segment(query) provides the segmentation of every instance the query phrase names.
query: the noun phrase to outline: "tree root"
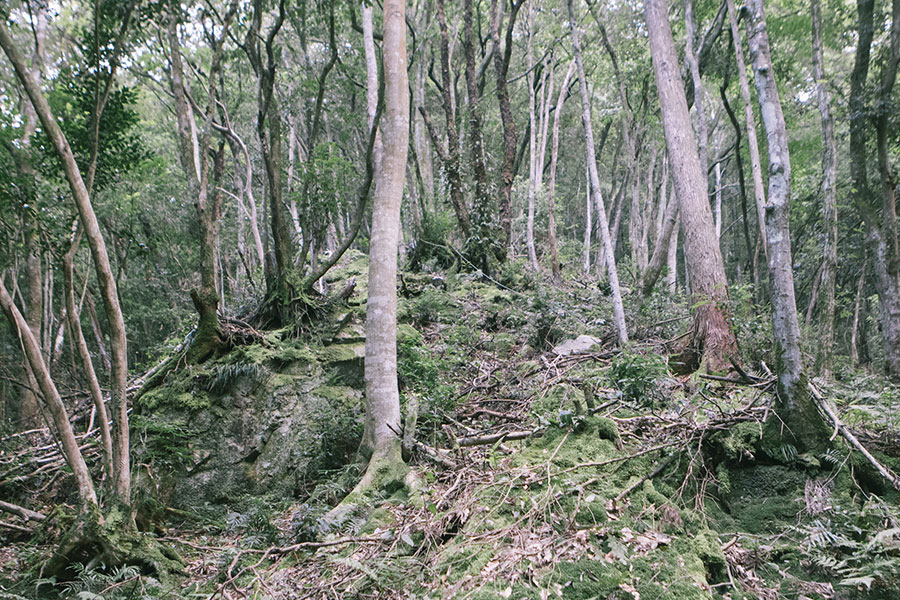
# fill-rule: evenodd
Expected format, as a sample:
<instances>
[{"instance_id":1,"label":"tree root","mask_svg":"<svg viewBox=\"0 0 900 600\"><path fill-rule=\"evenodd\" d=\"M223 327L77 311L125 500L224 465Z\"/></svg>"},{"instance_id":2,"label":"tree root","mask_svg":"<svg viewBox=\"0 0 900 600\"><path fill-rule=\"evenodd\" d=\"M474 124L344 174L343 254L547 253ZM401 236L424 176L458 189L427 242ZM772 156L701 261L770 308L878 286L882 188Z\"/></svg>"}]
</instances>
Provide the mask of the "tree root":
<instances>
[{"instance_id":1,"label":"tree root","mask_svg":"<svg viewBox=\"0 0 900 600\"><path fill-rule=\"evenodd\" d=\"M137 565L143 574L150 574L164 581L171 575L183 571L183 562L174 550L157 542L152 536L138 532L131 521L126 509L116 507L103 516L98 507L92 506L83 511L64 535L54 553L40 568L40 577L45 578L54 578L59 581L64 581L73 575L72 565L79 563L91 568L101 565L107 568L124 565Z\"/></svg>"}]
</instances>

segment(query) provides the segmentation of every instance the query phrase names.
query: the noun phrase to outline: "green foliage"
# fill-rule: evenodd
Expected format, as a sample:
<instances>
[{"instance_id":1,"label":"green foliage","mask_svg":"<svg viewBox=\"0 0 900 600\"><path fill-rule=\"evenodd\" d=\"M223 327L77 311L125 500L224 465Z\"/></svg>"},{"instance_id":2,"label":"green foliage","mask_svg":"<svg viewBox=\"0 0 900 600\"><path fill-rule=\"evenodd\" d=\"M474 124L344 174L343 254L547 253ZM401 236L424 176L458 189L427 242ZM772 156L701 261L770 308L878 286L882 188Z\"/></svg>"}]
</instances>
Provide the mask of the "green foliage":
<instances>
[{"instance_id":1,"label":"green foliage","mask_svg":"<svg viewBox=\"0 0 900 600\"><path fill-rule=\"evenodd\" d=\"M419 399L419 416L416 429L423 434L429 434L440 427L444 420L444 415L455 410L453 388L444 382L441 375L447 368L447 362L430 349L423 345L421 338L409 337L398 342L398 376L402 398L415 394Z\"/></svg>"},{"instance_id":2,"label":"green foliage","mask_svg":"<svg viewBox=\"0 0 900 600\"><path fill-rule=\"evenodd\" d=\"M279 536L279 530L273 522L275 517L270 499L265 498L247 497L243 501L238 509L231 510L226 515L226 533L240 535L244 543L253 547L262 547L274 544Z\"/></svg>"},{"instance_id":3,"label":"green foliage","mask_svg":"<svg viewBox=\"0 0 900 600\"><path fill-rule=\"evenodd\" d=\"M60 597L81 600L140 600L164 597L162 586L153 578L141 576L140 567L129 565L112 568L75 563L71 567L75 576L70 580L59 584ZM56 582L50 579L38 580L38 587Z\"/></svg>"},{"instance_id":4,"label":"green foliage","mask_svg":"<svg viewBox=\"0 0 900 600\"><path fill-rule=\"evenodd\" d=\"M408 307L407 316L412 324L420 328L434 323L450 321L460 312L452 297L442 290L429 289L413 300Z\"/></svg>"},{"instance_id":5,"label":"green foliage","mask_svg":"<svg viewBox=\"0 0 900 600\"><path fill-rule=\"evenodd\" d=\"M432 213L424 213L422 221L422 230L409 253L407 266L412 272L431 271L439 269L447 269L453 266L457 260L457 255L450 247L452 235L456 227L453 216L446 212L439 212Z\"/></svg>"},{"instance_id":6,"label":"green foliage","mask_svg":"<svg viewBox=\"0 0 900 600\"><path fill-rule=\"evenodd\" d=\"M823 517L792 528L793 533L798 536L803 561L818 574L837 580L839 586L867 592L886 594L897 590L900 584L900 515L895 507L886 504L877 497L873 497L859 508L841 509L831 518Z\"/></svg>"},{"instance_id":7,"label":"green foliage","mask_svg":"<svg viewBox=\"0 0 900 600\"><path fill-rule=\"evenodd\" d=\"M535 313L529 328L528 343L532 348L541 351L547 350L570 336L569 332L564 329L565 321L565 309L555 299L545 292L540 292L534 296L531 305L531 310Z\"/></svg>"},{"instance_id":8,"label":"green foliage","mask_svg":"<svg viewBox=\"0 0 900 600\"><path fill-rule=\"evenodd\" d=\"M733 321L732 326L740 348L741 355L746 362L755 363L762 361L772 362L773 333L771 320L768 316L770 308L757 305L754 299L754 291L752 285L730 285L729 290L730 311Z\"/></svg>"},{"instance_id":9,"label":"green foliage","mask_svg":"<svg viewBox=\"0 0 900 600\"><path fill-rule=\"evenodd\" d=\"M657 387L658 380L667 374L666 364L661 356L654 354L642 354L626 348L612 360L609 372L609 376L611 383L621 394L626 401L635 402L643 406L656 407L661 400L661 395Z\"/></svg>"},{"instance_id":10,"label":"green foliage","mask_svg":"<svg viewBox=\"0 0 900 600\"><path fill-rule=\"evenodd\" d=\"M181 422L164 420L160 418L135 413L130 420L135 453L141 457L141 461L155 468L177 469L191 463L192 457L188 443L196 434Z\"/></svg>"}]
</instances>

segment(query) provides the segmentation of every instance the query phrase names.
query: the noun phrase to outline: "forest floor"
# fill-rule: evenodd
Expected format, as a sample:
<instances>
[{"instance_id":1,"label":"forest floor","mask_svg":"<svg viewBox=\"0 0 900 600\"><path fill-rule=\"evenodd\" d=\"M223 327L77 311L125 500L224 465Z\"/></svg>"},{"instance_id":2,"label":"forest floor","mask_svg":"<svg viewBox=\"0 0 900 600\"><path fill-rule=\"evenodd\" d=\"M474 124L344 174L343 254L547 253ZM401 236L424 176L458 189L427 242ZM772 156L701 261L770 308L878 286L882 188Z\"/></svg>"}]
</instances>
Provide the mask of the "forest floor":
<instances>
[{"instance_id":1,"label":"forest floor","mask_svg":"<svg viewBox=\"0 0 900 600\"><path fill-rule=\"evenodd\" d=\"M133 567L108 569L92 564L55 589L59 597L92 599L147 598L470 598L765 599L896 598L900 583L900 510L897 493L839 436L822 456L799 454L793 446L763 436L763 423L774 418L769 326L739 287L732 292L733 313L743 356L744 373L674 375L667 366L690 323L683 301L661 293L644 299L630 293L628 319L632 343L615 348L609 299L596 283L576 279L548 286L514 265L490 281L465 274L404 274L401 289L400 385L405 411L418 414L408 455L419 485L387 492L337 526L326 527L320 516L351 488L359 470L356 464L319 472L315 481L294 493L241 498L210 513L164 508L147 527L183 556L184 573L160 580ZM900 468L900 427L894 407L898 390L874 374L840 365L832 382L813 381L859 439L886 465ZM53 588L29 570L49 553L67 517L64 504L38 529L9 520L0 530L0 598L51 597ZM31 506L65 497L66 475L53 446L22 451L9 435L0 442L0 489L14 478L42 485ZM365 294L359 256L356 265L331 279L335 290L352 274Z\"/></svg>"}]
</instances>

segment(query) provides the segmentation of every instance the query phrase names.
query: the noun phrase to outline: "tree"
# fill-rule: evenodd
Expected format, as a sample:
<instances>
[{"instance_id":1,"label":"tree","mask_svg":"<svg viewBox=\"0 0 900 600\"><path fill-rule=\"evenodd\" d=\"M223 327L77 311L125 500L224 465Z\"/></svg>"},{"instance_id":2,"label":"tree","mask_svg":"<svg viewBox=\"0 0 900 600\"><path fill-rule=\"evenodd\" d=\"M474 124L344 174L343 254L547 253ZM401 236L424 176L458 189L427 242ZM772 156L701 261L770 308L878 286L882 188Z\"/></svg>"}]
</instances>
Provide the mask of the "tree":
<instances>
[{"instance_id":1,"label":"tree","mask_svg":"<svg viewBox=\"0 0 900 600\"><path fill-rule=\"evenodd\" d=\"M383 68L385 84L382 167L376 175L372 225L366 322L366 353L365 360L366 406L365 428L361 451L369 456L367 470L356 491L403 478L407 469L402 458L400 437L401 421L397 369L397 268L400 225L400 211L404 188L409 139L409 101L406 46L405 2L401 0L386 0L383 9Z\"/></svg>"},{"instance_id":2,"label":"tree","mask_svg":"<svg viewBox=\"0 0 900 600\"><path fill-rule=\"evenodd\" d=\"M884 342L885 370L894 378L900 377L900 256L893 177L888 155L890 100L900 59L900 0L893 0L889 55L882 73L882 81L875 94L875 106L870 106L867 100L866 82L868 75L874 31L874 0L857 0L858 44L850 79L849 103L850 107L850 140L849 147L851 190L850 197L863 220L866 246L874 268L874 284L879 296L881 326ZM879 174L881 181L881 194L877 193L869 182L867 168L869 160L867 149L868 132L870 119L875 122Z\"/></svg>"},{"instance_id":3,"label":"tree","mask_svg":"<svg viewBox=\"0 0 900 600\"><path fill-rule=\"evenodd\" d=\"M112 417L115 423L114 436L114 490L118 501L126 505L131 503L130 448L126 394L128 372L127 361L127 342L124 320L118 296L116 280L111 267L106 245L89 194L73 152L35 78L28 68L11 35L5 21L0 21L0 44L14 68L17 77L28 95L46 134L60 159L88 239L108 321L112 355L111 396Z\"/></svg>"},{"instance_id":4,"label":"tree","mask_svg":"<svg viewBox=\"0 0 900 600\"><path fill-rule=\"evenodd\" d=\"M584 133L586 142L586 158L590 182L590 190L595 202L599 227L606 258L607 270L613 301L614 318L619 344L626 344L628 339L624 310L613 248L598 175L592 126L590 100L582 57L578 28L572 0L567 0L574 58L580 87Z\"/></svg>"},{"instance_id":5,"label":"tree","mask_svg":"<svg viewBox=\"0 0 900 600\"><path fill-rule=\"evenodd\" d=\"M810 0L812 30L813 68L822 129L823 151L822 206L825 235L821 281L821 293L824 297L823 306L820 312L820 342L818 356L818 365L826 378L830 376L834 341L835 299L835 280L838 263L837 252L838 241L837 182L837 151L831 105L831 98L825 73L822 34L822 17L820 0Z\"/></svg>"},{"instance_id":6,"label":"tree","mask_svg":"<svg viewBox=\"0 0 900 600\"><path fill-rule=\"evenodd\" d=\"M711 370L727 369L730 360L737 357L737 345L729 323L727 302L728 296L724 266L707 197L706 174L702 171L696 142L692 133L686 96L678 68L677 56L668 19L665 0L646 0L644 6L652 58L670 166L679 204L684 236L684 245L692 296L691 301L693 321L691 336L691 353Z\"/></svg>"},{"instance_id":7,"label":"tree","mask_svg":"<svg viewBox=\"0 0 900 600\"><path fill-rule=\"evenodd\" d=\"M800 345L800 333L794 289L790 226L791 167L786 126L776 83L766 24L765 0L750 0L751 32L748 42L753 65L758 99L767 139L769 184L765 218L769 254L768 259L773 319L773 331L776 345L778 383L777 390L779 415L793 438L801 449L818 449L826 438L822 421L815 404L808 391Z\"/></svg>"}]
</instances>

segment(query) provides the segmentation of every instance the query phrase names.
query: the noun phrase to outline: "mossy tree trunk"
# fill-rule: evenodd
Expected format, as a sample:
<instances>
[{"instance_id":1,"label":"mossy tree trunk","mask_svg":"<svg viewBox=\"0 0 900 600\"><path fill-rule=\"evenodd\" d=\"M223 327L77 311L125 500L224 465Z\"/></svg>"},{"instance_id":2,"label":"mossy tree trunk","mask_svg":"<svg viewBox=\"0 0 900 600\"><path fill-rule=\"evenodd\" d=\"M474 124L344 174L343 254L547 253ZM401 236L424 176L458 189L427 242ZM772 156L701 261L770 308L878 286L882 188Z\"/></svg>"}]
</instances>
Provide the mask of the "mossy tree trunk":
<instances>
[{"instance_id":1,"label":"mossy tree trunk","mask_svg":"<svg viewBox=\"0 0 900 600\"><path fill-rule=\"evenodd\" d=\"M828 433L808 389L800 345L800 330L795 298L790 228L790 214L791 170L786 127L776 83L766 27L765 0L750 0L751 30L749 46L754 72L759 104L767 139L769 182L765 221L768 244L768 262L773 312L773 330L778 356L777 370L778 380L778 413L787 428L786 437L805 450L820 449L827 438Z\"/></svg>"}]
</instances>

